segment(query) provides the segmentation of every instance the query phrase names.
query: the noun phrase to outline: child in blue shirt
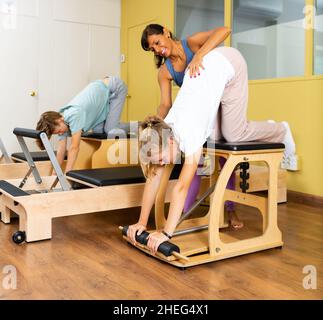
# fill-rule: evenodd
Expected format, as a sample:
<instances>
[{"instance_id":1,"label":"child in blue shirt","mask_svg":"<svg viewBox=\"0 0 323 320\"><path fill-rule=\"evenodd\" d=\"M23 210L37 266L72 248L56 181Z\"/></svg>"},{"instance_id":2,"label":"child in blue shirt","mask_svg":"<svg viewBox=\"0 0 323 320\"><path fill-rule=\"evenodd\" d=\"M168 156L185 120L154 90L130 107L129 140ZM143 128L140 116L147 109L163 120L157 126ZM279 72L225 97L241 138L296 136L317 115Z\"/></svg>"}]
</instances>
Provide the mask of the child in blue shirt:
<instances>
[{"instance_id":1,"label":"child in blue shirt","mask_svg":"<svg viewBox=\"0 0 323 320\"><path fill-rule=\"evenodd\" d=\"M120 118L127 92L127 88L123 81L119 78L114 76L110 76L101 80L97 80L92 82L87 86L66 105L57 112L53 111L49 111L42 114L35 129L46 132L49 138L54 134L58 134L59 138L57 157L59 163L62 164L64 159L67 147L67 137L71 137L71 143L68 152L67 162L65 172L72 170L78 155L80 142L82 133L91 130L96 133L105 133L108 135L115 129L121 129L129 132L129 125L124 123L120 123ZM41 141L38 145L42 148Z\"/></svg>"}]
</instances>

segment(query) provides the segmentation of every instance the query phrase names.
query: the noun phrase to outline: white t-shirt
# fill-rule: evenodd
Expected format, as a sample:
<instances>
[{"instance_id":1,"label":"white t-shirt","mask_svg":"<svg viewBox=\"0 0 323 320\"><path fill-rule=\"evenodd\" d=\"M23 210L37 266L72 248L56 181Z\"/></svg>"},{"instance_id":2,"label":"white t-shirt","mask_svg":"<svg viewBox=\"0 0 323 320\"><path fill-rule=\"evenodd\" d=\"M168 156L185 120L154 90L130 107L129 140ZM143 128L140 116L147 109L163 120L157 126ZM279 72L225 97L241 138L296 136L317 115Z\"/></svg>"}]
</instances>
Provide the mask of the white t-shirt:
<instances>
[{"instance_id":1,"label":"white t-shirt","mask_svg":"<svg viewBox=\"0 0 323 320\"><path fill-rule=\"evenodd\" d=\"M164 121L172 127L176 141L179 143L179 149L187 155L190 155L199 150L210 136L216 124L216 117L220 103L225 87L236 74L233 67L226 57L215 49L214 49L203 57L202 63L205 69L200 69L200 76L190 78L189 71L185 73L183 84L169 112Z\"/></svg>"}]
</instances>

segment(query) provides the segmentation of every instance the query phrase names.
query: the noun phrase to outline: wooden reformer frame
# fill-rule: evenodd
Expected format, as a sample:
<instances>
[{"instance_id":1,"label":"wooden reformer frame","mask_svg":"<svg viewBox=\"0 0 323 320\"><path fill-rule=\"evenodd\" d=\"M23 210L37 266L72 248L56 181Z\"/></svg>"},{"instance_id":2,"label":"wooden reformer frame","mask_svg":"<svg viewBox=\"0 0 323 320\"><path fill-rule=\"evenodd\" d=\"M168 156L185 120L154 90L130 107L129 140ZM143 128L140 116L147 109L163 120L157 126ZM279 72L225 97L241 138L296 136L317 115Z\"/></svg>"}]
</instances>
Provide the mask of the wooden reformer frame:
<instances>
[{"instance_id":1,"label":"wooden reformer frame","mask_svg":"<svg viewBox=\"0 0 323 320\"><path fill-rule=\"evenodd\" d=\"M131 143L129 139L120 139L116 141L115 139L99 139L89 136L85 136L81 138L79 154L74 167L75 170L96 168L99 168L130 166L134 160L130 158L130 154L133 157L137 156L135 149L136 143ZM27 161L8 155L7 151L0 137L0 180L23 178L29 170L30 168ZM114 164L108 162L106 153L109 148L113 148L123 150L127 150L126 157L126 162ZM46 160L44 161L34 161L35 164L41 176L50 176L53 168L51 161ZM66 161L64 161L63 168L66 164Z\"/></svg>"}]
</instances>

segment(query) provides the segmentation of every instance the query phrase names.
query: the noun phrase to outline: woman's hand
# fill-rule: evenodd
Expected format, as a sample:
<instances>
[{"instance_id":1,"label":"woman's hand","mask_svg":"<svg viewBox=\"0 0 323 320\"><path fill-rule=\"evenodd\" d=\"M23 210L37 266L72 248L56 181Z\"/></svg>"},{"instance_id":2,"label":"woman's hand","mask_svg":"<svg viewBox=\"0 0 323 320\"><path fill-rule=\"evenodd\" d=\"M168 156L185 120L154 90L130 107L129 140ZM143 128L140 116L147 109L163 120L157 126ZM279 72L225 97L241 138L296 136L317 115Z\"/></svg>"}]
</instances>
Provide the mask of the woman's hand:
<instances>
[{"instance_id":1,"label":"woman's hand","mask_svg":"<svg viewBox=\"0 0 323 320\"><path fill-rule=\"evenodd\" d=\"M138 222L139 223L134 224L129 226L127 233L128 238L130 239L134 246L135 245L137 244L136 238L136 235L140 235L142 232L146 230L146 226Z\"/></svg>"},{"instance_id":2,"label":"woman's hand","mask_svg":"<svg viewBox=\"0 0 323 320\"><path fill-rule=\"evenodd\" d=\"M155 233L151 233L148 237L148 241L147 245L153 255L155 255L160 244L164 242L169 240L169 238L167 236L160 232L153 232Z\"/></svg>"},{"instance_id":3,"label":"woman's hand","mask_svg":"<svg viewBox=\"0 0 323 320\"><path fill-rule=\"evenodd\" d=\"M190 78L195 77L198 75L200 75L200 69L203 69L204 71L204 67L202 63L203 59L200 55L196 54L195 54L193 58L187 67L187 68L189 72Z\"/></svg>"}]
</instances>

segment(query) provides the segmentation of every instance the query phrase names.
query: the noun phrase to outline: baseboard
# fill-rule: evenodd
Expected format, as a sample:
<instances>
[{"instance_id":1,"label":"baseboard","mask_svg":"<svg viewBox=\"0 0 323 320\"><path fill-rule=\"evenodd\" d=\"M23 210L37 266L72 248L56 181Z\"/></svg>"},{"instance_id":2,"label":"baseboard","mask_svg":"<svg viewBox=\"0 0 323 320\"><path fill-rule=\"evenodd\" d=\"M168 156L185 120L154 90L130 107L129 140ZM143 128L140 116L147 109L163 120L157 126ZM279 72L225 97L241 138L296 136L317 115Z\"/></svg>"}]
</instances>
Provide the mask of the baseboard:
<instances>
[{"instance_id":1,"label":"baseboard","mask_svg":"<svg viewBox=\"0 0 323 320\"><path fill-rule=\"evenodd\" d=\"M287 196L288 202L293 202L322 208L323 206L323 197L313 195L299 192L288 190L287 192Z\"/></svg>"}]
</instances>

